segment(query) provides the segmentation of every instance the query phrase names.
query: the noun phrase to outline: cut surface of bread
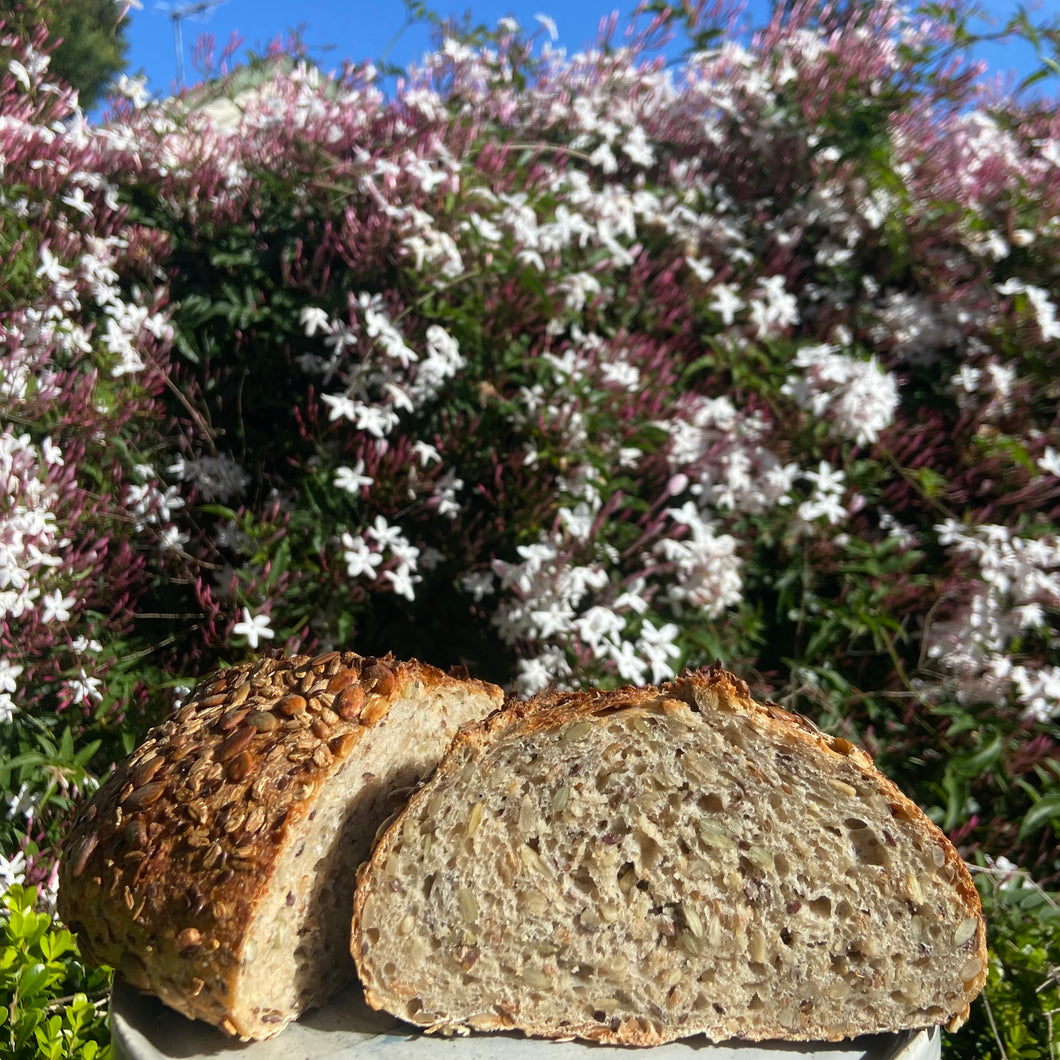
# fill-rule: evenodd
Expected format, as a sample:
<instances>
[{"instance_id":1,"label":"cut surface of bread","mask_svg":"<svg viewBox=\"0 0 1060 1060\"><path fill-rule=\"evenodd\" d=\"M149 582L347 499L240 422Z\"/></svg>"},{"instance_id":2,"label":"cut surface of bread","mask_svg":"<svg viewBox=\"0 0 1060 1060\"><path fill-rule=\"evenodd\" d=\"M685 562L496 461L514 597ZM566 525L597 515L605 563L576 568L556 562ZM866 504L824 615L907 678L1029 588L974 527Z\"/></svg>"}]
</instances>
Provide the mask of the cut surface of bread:
<instances>
[{"instance_id":1,"label":"cut surface of bread","mask_svg":"<svg viewBox=\"0 0 1060 1060\"><path fill-rule=\"evenodd\" d=\"M125 979L189 1017L208 1020L230 1035L249 1040L270 1037L303 1012L324 1002L356 974L349 952L349 922L357 866L367 857L377 829L437 763L457 728L498 708L504 696L496 686L445 674L429 665L334 652L316 658L271 656L210 678L121 765L79 812L63 850L57 909L91 960L112 965Z\"/></svg>"},{"instance_id":2,"label":"cut surface of bread","mask_svg":"<svg viewBox=\"0 0 1060 1060\"><path fill-rule=\"evenodd\" d=\"M716 667L656 688L541 695L461 732L432 778L381 836L355 894L352 949L370 1004L432 1031L517 1030L533 1035L647 1046L701 1033L711 1039L827 1040L962 1021L986 976L985 927L969 872L944 834L850 742L826 737L806 720L751 699L744 683Z\"/></svg>"}]
</instances>

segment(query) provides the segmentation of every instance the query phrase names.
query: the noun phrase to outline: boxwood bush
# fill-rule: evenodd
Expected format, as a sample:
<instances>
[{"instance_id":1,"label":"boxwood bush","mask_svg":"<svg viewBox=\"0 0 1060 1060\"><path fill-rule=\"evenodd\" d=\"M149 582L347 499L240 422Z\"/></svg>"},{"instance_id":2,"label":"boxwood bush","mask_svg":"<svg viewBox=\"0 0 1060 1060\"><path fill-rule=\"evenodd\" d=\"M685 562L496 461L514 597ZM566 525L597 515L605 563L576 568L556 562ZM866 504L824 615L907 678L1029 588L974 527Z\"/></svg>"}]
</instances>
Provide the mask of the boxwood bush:
<instances>
[{"instance_id":1,"label":"boxwood bush","mask_svg":"<svg viewBox=\"0 0 1060 1060\"><path fill-rule=\"evenodd\" d=\"M355 63L327 76L292 49L177 98L151 102L133 82L102 123L87 124L70 90L49 80L47 53L0 32L0 468L0 782L7 809L0 824L0 998L11 1055L106 1055L107 970L85 968L52 911L59 842L71 808L202 673L272 647L311 652L338 646L465 665L515 691L652 681L719 659L766 695L864 746L949 834L974 869L990 924L990 981L966 1028L945 1038L950 1057L1058 1055L1060 733L1060 429L1056 367L1060 344L1060 119L1055 103L990 86L969 58L969 11L809 1L784 5L754 34L721 6L648 4L636 23L574 56L553 48L550 21L485 29L435 22L435 49L404 72ZM1043 46L1052 38L1024 21L1021 32Z\"/></svg>"}]
</instances>

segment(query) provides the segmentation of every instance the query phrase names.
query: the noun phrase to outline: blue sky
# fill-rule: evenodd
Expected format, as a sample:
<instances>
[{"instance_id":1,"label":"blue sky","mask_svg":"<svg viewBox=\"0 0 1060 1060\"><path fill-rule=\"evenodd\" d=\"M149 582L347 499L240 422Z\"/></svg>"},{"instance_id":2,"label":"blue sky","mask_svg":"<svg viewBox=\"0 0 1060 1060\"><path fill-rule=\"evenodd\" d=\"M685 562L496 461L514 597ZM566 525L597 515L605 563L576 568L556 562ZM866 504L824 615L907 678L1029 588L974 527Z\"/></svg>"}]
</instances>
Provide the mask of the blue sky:
<instances>
[{"instance_id":1,"label":"blue sky","mask_svg":"<svg viewBox=\"0 0 1060 1060\"><path fill-rule=\"evenodd\" d=\"M422 25L401 32L406 15L401 0L314 0L306 4L282 0L222 0L206 13L181 20L186 84L192 85L198 78L192 62L192 51L198 37L210 33L215 38L215 53L218 57L234 32L244 39L244 48L262 52L271 40L299 27L311 55L326 71L340 67L343 60L377 58L389 49L389 58L402 66L420 57L430 44L427 31ZM594 42L601 18L616 9L624 26L636 0L437 0L429 6L440 15L470 11L476 21L492 25L505 15L513 15L523 27L536 27L535 14L543 13L555 20L560 36L559 44L572 53ZM129 11L128 72L144 72L153 95L166 94L178 84L173 12L192 6L190 0L142 0L143 9ZM990 49L983 54L994 71L1026 71L1033 53L1011 44ZM982 0L982 4L1000 24L1017 6L1017 0ZM748 0L751 13L766 11L767 0ZM1037 10L1049 10L1054 0L1037 0ZM1035 0L1025 4L1034 14Z\"/></svg>"}]
</instances>

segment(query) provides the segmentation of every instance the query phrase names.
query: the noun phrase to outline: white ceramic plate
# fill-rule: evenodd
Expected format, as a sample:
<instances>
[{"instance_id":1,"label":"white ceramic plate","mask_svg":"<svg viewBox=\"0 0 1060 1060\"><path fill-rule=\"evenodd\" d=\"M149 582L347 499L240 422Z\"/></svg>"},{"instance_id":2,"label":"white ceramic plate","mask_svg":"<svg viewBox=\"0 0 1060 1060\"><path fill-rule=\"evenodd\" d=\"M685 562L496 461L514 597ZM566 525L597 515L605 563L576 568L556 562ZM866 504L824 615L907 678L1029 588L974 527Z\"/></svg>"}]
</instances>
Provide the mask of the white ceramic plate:
<instances>
[{"instance_id":1,"label":"white ceramic plate","mask_svg":"<svg viewBox=\"0 0 1060 1060\"><path fill-rule=\"evenodd\" d=\"M124 984L116 983L111 1000L111 1022L115 1060L349 1060L620 1060L747 1060L939 1060L941 1046L939 1029L859 1038L837 1043L730 1043L714 1045L698 1037L645 1050L571 1042L562 1043L536 1040L509 1034L474 1035L461 1038L428 1037L365 1005L358 988L350 988L325 1007L310 1013L272 1039L253 1043L234 1042L209 1025L187 1019Z\"/></svg>"}]
</instances>

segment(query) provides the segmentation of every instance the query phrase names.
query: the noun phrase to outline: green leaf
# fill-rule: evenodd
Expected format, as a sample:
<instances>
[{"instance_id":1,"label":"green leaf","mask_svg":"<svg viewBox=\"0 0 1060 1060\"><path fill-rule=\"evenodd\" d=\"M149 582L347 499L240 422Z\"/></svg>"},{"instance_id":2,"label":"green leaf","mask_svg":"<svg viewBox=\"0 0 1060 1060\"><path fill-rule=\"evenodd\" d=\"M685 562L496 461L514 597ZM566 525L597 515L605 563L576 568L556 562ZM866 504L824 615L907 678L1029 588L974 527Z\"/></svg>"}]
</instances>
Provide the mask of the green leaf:
<instances>
[{"instance_id":1,"label":"green leaf","mask_svg":"<svg viewBox=\"0 0 1060 1060\"><path fill-rule=\"evenodd\" d=\"M41 938L39 947L41 954L49 963L57 960L67 953L76 952L76 947L72 935L64 929L47 933Z\"/></svg>"},{"instance_id":2,"label":"green leaf","mask_svg":"<svg viewBox=\"0 0 1060 1060\"><path fill-rule=\"evenodd\" d=\"M1017 89L1017 93L1022 93L1035 84L1050 77L1055 75L1056 72L1043 65L1020 82Z\"/></svg>"},{"instance_id":3,"label":"green leaf","mask_svg":"<svg viewBox=\"0 0 1060 1060\"><path fill-rule=\"evenodd\" d=\"M1025 815L1020 825L1018 839L1024 839L1052 821L1060 821L1060 792L1055 792L1041 798Z\"/></svg>"},{"instance_id":4,"label":"green leaf","mask_svg":"<svg viewBox=\"0 0 1060 1060\"><path fill-rule=\"evenodd\" d=\"M17 990L20 1000L24 1001L40 993L51 978L51 974L46 966L38 962L23 967L19 973L17 983Z\"/></svg>"},{"instance_id":5,"label":"green leaf","mask_svg":"<svg viewBox=\"0 0 1060 1060\"><path fill-rule=\"evenodd\" d=\"M218 504L209 503L198 506L198 510L203 513L211 515L234 522L238 521L240 517L237 511L229 507Z\"/></svg>"},{"instance_id":6,"label":"green leaf","mask_svg":"<svg viewBox=\"0 0 1060 1060\"><path fill-rule=\"evenodd\" d=\"M948 482L945 477L930 467L921 467L908 472L910 478L916 485L924 497L928 499L936 499L944 493Z\"/></svg>"},{"instance_id":7,"label":"green leaf","mask_svg":"<svg viewBox=\"0 0 1060 1060\"><path fill-rule=\"evenodd\" d=\"M177 327L174 330L174 341L178 349L185 359L191 363L197 365L201 362L201 353L181 328Z\"/></svg>"},{"instance_id":8,"label":"green leaf","mask_svg":"<svg viewBox=\"0 0 1060 1060\"><path fill-rule=\"evenodd\" d=\"M941 787L946 799L945 810L941 827L946 831L953 829L963 819L967 816L966 809L968 798L968 791L966 782L953 771L947 769L944 774Z\"/></svg>"},{"instance_id":9,"label":"green leaf","mask_svg":"<svg viewBox=\"0 0 1060 1060\"><path fill-rule=\"evenodd\" d=\"M1000 734L995 734L991 740L977 750L956 755L950 761L947 766L947 772L952 770L955 775L964 778L973 779L983 774L997 761L1001 754L1002 748L1002 742Z\"/></svg>"}]
</instances>

